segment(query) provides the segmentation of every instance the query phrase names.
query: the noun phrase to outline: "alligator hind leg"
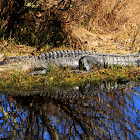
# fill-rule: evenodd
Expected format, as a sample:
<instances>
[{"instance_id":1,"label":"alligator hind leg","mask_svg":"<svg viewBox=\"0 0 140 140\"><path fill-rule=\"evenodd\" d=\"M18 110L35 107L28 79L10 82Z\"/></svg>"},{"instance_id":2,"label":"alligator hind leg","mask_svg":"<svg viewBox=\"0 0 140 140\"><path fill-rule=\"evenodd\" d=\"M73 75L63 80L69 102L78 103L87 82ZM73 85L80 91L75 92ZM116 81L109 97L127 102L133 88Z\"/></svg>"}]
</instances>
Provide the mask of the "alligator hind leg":
<instances>
[{"instance_id":1,"label":"alligator hind leg","mask_svg":"<svg viewBox=\"0 0 140 140\"><path fill-rule=\"evenodd\" d=\"M82 69L88 71L86 72L90 72L92 68L92 67L97 68L101 67L101 64L96 60L98 59L92 56L83 56L79 61L79 69Z\"/></svg>"},{"instance_id":2,"label":"alligator hind leg","mask_svg":"<svg viewBox=\"0 0 140 140\"><path fill-rule=\"evenodd\" d=\"M79 69L82 70L87 70L85 71L89 72L91 71L91 67L89 62L88 61L87 56L82 57L79 61Z\"/></svg>"}]
</instances>

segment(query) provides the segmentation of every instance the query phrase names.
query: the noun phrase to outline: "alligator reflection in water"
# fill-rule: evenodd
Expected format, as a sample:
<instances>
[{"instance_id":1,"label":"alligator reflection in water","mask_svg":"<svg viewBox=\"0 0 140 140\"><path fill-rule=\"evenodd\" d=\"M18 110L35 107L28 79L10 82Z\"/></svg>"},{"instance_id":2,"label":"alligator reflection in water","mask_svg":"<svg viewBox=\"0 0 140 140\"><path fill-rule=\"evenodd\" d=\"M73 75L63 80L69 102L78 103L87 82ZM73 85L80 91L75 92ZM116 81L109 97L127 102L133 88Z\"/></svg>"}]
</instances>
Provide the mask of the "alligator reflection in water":
<instances>
[{"instance_id":1,"label":"alligator reflection in water","mask_svg":"<svg viewBox=\"0 0 140 140\"><path fill-rule=\"evenodd\" d=\"M53 96L47 93L42 96L38 94L33 96L32 95L26 96L14 96L6 94L1 94L0 97L1 106L0 109L0 138L5 138L26 139L53 139L51 140L60 139L111 139L139 139L140 135L140 82L118 86L121 89L109 90L112 88L104 88L108 85L104 84L101 86L93 88L93 85L89 85L84 88L80 89L60 90L55 91ZM80 94L80 96L66 96L68 91L76 95ZM65 96L62 97L63 92ZM115 85L114 88L119 85Z\"/></svg>"}]
</instances>

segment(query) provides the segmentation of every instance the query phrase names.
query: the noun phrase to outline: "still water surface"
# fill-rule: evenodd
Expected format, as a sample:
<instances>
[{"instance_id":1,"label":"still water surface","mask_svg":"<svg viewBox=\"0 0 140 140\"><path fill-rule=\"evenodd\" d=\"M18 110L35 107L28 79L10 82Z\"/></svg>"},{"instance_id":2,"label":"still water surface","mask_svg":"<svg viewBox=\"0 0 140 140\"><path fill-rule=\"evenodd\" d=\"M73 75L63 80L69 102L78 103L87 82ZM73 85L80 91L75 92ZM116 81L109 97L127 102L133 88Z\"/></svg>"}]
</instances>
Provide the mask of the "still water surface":
<instances>
[{"instance_id":1,"label":"still water surface","mask_svg":"<svg viewBox=\"0 0 140 140\"><path fill-rule=\"evenodd\" d=\"M59 88L50 93L49 91L41 91L29 93L27 96L2 92L0 94L0 138L14 139L41 140L50 140L61 139L70 140L91 139L98 140L102 139L106 140L110 139L115 140L115 139L124 140L140 140L140 82L129 82L131 83L121 84L113 83L101 84L100 86L96 86L92 84L88 84L84 86L70 88L68 89L61 89Z\"/></svg>"}]
</instances>

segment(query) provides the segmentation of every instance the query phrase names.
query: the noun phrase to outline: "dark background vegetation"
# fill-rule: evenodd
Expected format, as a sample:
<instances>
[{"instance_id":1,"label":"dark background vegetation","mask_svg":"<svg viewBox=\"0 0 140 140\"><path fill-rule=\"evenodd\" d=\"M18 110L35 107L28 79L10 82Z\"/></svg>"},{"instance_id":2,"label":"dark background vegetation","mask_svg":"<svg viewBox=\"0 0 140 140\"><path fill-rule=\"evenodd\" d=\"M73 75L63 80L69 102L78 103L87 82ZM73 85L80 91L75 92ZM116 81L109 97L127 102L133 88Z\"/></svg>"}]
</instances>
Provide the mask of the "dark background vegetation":
<instances>
[{"instance_id":1,"label":"dark background vegetation","mask_svg":"<svg viewBox=\"0 0 140 140\"><path fill-rule=\"evenodd\" d=\"M132 21L137 25L139 25L137 13L139 8L137 5L140 4L135 0L122 0L124 1L116 0L113 1L109 0L55 0L57 1L51 0L52 1L46 0L0 0L0 38L8 39L9 37L12 38L18 42L32 46L36 46L38 50L43 46L47 44L53 47L64 44L65 45L74 47L78 46L81 42L79 38L72 33L72 26L78 26L82 27L87 30L93 32L104 33L108 33L119 30L120 26L128 24ZM135 14L135 19L133 18Z\"/></svg>"}]
</instances>

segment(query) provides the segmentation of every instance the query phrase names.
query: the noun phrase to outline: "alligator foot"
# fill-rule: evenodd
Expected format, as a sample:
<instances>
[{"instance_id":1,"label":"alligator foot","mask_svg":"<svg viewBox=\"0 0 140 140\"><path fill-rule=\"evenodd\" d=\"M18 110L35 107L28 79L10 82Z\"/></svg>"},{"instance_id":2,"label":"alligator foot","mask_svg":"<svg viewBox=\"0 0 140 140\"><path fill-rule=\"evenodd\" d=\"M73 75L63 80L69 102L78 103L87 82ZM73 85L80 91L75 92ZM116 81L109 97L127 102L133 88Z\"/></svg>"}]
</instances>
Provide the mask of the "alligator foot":
<instances>
[{"instance_id":1,"label":"alligator foot","mask_svg":"<svg viewBox=\"0 0 140 140\"><path fill-rule=\"evenodd\" d=\"M85 73L83 74L89 73L89 72L81 70L73 70L70 72L75 73Z\"/></svg>"},{"instance_id":2,"label":"alligator foot","mask_svg":"<svg viewBox=\"0 0 140 140\"><path fill-rule=\"evenodd\" d=\"M35 75L42 74L42 75L47 73L47 70L45 69L41 69L43 70L35 70L30 72L30 75Z\"/></svg>"}]
</instances>

